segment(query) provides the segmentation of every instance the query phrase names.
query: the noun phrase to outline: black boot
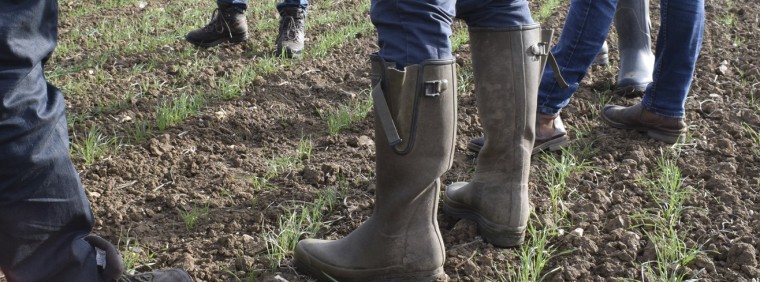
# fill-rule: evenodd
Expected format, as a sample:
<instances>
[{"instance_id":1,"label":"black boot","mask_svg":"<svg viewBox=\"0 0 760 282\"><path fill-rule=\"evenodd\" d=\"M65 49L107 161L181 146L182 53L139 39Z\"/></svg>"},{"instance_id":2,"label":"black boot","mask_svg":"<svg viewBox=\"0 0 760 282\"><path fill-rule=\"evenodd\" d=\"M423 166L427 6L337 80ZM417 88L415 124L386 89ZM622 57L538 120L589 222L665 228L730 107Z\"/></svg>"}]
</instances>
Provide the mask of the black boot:
<instances>
[{"instance_id":1,"label":"black boot","mask_svg":"<svg viewBox=\"0 0 760 282\"><path fill-rule=\"evenodd\" d=\"M281 12L281 17L279 25L279 33L276 42L276 55L282 55L288 58L300 58L304 45L304 32L306 16L304 9L297 7L286 7Z\"/></svg>"},{"instance_id":2,"label":"black boot","mask_svg":"<svg viewBox=\"0 0 760 282\"><path fill-rule=\"evenodd\" d=\"M211 21L205 26L199 29L193 30L186 35L186 40L190 43L202 47L212 47L225 42L238 43L246 40L248 36L246 19L244 11L234 5L218 4L218 8L213 12Z\"/></svg>"}]
</instances>

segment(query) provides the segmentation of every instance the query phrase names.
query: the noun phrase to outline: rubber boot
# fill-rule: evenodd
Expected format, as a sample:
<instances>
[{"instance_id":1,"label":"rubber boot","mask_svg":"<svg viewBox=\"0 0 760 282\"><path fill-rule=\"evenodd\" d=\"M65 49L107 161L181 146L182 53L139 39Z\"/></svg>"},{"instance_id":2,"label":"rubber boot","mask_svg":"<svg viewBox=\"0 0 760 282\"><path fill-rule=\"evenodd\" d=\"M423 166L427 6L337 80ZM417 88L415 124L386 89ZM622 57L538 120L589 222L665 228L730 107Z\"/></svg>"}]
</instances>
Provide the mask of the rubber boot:
<instances>
[{"instance_id":1,"label":"rubber boot","mask_svg":"<svg viewBox=\"0 0 760 282\"><path fill-rule=\"evenodd\" d=\"M225 42L237 43L245 41L248 36L248 31L246 19L244 11L234 5L228 4L222 4L218 3L218 8L213 12L211 21L204 27L189 32L186 36L186 41L200 47L212 47Z\"/></svg>"},{"instance_id":2,"label":"rubber boot","mask_svg":"<svg viewBox=\"0 0 760 282\"><path fill-rule=\"evenodd\" d=\"M605 66L609 64L609 48L607 42L605 41L596 56L594 60L593 62L592 60L592 65L596 65Z\"/></svg>"},{"instance_id":3,"label":"rubber boot","mask_svg":"<svg viewBox=\"0 0 760 282\"><path fill-rule=\"evenodd\" d=\"M440 185L439 177L451 166L454 147L456 107L456 68L453 60L429 60L421 64L408 66L402 71L394 69L395 63L387 64L374 55L372 61L374 88L372 92L375 110L376 182L375 205L372 217L347 236L339 240L320 240L308 239L300 241L295 248L295 264L299 269L322 281L446 281L446 276L443 270L445 252L436 217Z\"/></svg>"},{"instance_id":4,"label":"rubber boot","mask_svg":"<svg viewBox=\"0 0 760 282\"><path fill-rule=\"evenodd\" d=\"M469 28L470 42L478 109L485 136L485 142L478 156L475 175L471 181L454 183L448 186L444 195L443 208L446 213L455 217L470 219L477 222L480 235L487 241L498 247L512 247L523 243L529 215L528 180L531 156L535 135L538 84L542 70L541 57L548 53L548 44L542 42L539 24L509 28Z\"/></svg>"},{"instance_id":5,"label":"rubber boot","mask_svg":"<svg viewBox=\"0 0 760 282\"><path fill-rule=\"evenodd\" d=\"M649 0L620 0L617 5L614 19L614 23L618 34L618 45L620 56L620 68L614 93L623 97L642 96L648 84L652 82L652 76L655 58L651 48L649 8Z\"/></svg>"}]
</instances>

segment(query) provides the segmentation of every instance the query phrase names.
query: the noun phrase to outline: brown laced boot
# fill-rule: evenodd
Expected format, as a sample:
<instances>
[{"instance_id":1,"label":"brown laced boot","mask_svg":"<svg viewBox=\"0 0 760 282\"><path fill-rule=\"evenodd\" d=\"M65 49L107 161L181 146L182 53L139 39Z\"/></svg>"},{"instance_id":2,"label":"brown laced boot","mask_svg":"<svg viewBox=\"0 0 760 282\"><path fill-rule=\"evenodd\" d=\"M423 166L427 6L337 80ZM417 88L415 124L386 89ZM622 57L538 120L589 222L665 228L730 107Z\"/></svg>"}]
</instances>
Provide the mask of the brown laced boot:
<instances>
[{"instance_id":1,"label":"brown laced boot","mask_svg":"<svg viewBox=\"0 0 760 282\"><path fill-rule=\"evenodd\" d=\"M299 58L304 47L305 25L306 15L304 9L297 7L286 7L281 12L281 18L279 24L279 33L276 40L276 49L277 55L281 55L290 58Z\"/></svg>"},{"instance_id":2,"label":"brown laced boot","mask_svg":"<svg viewBox=\"0 0 760 282\"><path fill-rule=\"evenodd\" d=\"M548 54L548 35L542 34L539 24L507 28L469 28L475 89L477 94L477 105L486 138L478 157L475 175L470 182L460 182L449 185L444 194L443 211L452 216L476 221L480 235L487 241L498 247L512 247L523 243L530 212L529 207L528 184L531 156L535 135L538 84L542 70L542 57Z\"/></svg>"},{"instance_id":3,"label":"brown laced boot","mask_svg":"<svg viewBox=\"0 0 760 282\"><path fill-rule=\"evenodd\" d=\"M539 112L537 115L536 126L536 135L532 154L536 154L544 150L555 151L561 150L569 145L569 139L567 136L565 128L559 114L553 115L544 114ZM467 146L469 150L476 152L480 152L485 141L485 137L478 137L471 140L470 141Z\"/></svg>"},{"instance_id":4,"label":"brown laced boot","mask_svg":"<svg viewBox=\"0 0 760 282\"><path fill-rule=\"evenodd\" d=\"M114 281L119 282L192 282L193 280L188 273L180 269L168 269L142 273L132 274L125 274L124 264L121 256L118 251L111 243L100 237L95 235L89 235L83 239L94 247L97 253L100 273L104 281L110 282Z\"/></svg>"},{"instance_id":5,"label":"brown laced boot","mask_svg":"<svg viewBox=\"0 0 760 282\"><path fill-rule=\"evenodd\" d=\"M456 128L456 63L452 60L429 60L417 65L408 66L401 72L376 56L372 56L373 98L375 111L376 179L375 205L372 217L344 238L337 240L322 240L308 239L298 242L294 252L295 264L299 269L322 281L356 282L361 281L445 281L447 277L443 269L445 254L443 242L437 222L437 207L440 190L440 177L450 166L453 160L454 140Z\"/></svg>"},{"instance_id":6,"label":"brown laced boot","mask_svg":"<svg viewBox=\"0 0 760 282\"><path fill-rule=\"evenodd\" d=\"M186 35L186 40L190 43L202 47L212 47L225 42L237 43L245 41L248 37L247 24L245 14L233 5L218 4L218 8L213 12L211 21L205 26L199 29L193 30Z\"/></svg>"},{"instance_id":7,"label":"brown laced boot","mask_svg":"<svg viewBox=\"0 0 760 282\"><path fill-rule=\"evenodd\" d=\"M630 129L645 133L651 138L671 144L683 141L687 130L686 125L682 118L675 118L662 115L646 110L640 102L634 106L626 107L612 105L608 105L603 108L601 115L603 121L612 127L624 129Z\"/></svg>"}]
</instances>

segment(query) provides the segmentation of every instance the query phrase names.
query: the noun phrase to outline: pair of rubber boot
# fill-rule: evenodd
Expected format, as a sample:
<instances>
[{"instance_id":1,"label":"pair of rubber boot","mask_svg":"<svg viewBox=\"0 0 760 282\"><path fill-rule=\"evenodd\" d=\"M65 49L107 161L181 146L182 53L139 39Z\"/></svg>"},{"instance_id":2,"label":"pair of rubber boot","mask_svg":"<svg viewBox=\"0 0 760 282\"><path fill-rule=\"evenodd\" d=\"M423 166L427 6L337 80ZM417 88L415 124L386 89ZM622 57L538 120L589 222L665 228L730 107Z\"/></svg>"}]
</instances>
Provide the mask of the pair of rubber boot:
<instances>
[{"instance_id":1,"label":"pair of rubber boot","mask_svg":"<svg viewBox=\"0 0 760 282\"><path fill-rule=\"evenodd\" d=\"M398 70L393 62L385 62L375 55L371 60L375 116L376 180L375 204L372 217L347 236L339 240L323 240L307 239L299 242L295 250L295 264L301 270L322 281L445 281L447 277L443 269L445 249L437 221L437 207L439 199L441 175L449 169L453 158L456 130L456 65L454 60L430 60ZM537 89L546 56L549 52L548 39L550 32L544 32L536 25L508 28L470 28L470 42L478 106L488 139L481 153L473 180L468 183L453 183L444 192L443 209L448 214L477 221L481 237L498 247L514 247L523 242L529 214L528 183L531 149L533 145Z\"/></svg>"},{"instance_id":2,"label":"pair of rubber boot","mask_svg":"<svg viewBox=\"0 0 760 282\"><path fill-rule=\"evenodd\" d=\"M652 74L654 66L654 55L651 49L651 26L649 14L649 0L621 0L617 3L614 21L618 36L618 46L620 58L619 70L614 94L625 97L642 96L648 84L652 82ZM597 65L609 65L609 48L606 40L592 64Z\"/></svg>"},{"instance_id":3,"label":"pair of rubber boot","mask_svg":"<svg viewBox=\"0 0 760 282\"><path fill-rule=\"evenodd\" d=\"M218 7L214 12L210 21L206 26L192 31L186 35L186 40L192 44L202 47L212 47L226 42L235 43L239 43L245 41L248 37L248 29L244 9L237 5L217 3ZM306 14L303 8L297 7L287 7L280 11L280 17L278 35L275 43L276 47L275 54L284 56L290 58L295 58L300 57L304 47L305 27Z\"/></svg>"}]
</instances>

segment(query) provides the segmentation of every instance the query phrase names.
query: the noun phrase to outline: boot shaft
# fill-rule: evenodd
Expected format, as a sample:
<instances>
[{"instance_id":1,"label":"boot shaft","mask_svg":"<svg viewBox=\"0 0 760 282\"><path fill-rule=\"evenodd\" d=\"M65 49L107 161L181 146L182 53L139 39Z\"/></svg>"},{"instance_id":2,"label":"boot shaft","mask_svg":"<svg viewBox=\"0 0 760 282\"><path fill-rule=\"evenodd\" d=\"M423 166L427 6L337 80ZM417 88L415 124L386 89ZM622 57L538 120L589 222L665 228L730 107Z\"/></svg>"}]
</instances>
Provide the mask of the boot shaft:
<instances>
[{"instance_id":1,"label":"boot shaft","mask_svg":"<svg viewBox=\"0 0 760 282\"><path fill-rule=\"evenodd\" d=\"M403 71L394 68L394 63L385 62L377 56L371 56L372 65L373 95L375 114L376 174L377 181L376 206L381 206L394 199L407 199L411 201L427 202L417 197L428 192L423 190L433 185L443 173L449 169L453 161L454 141L456 130L456 66L453 60L430 60L418 65L407 66ZM393 210L376 210L376 214L387 214L391 217L396 217ZM432 192L437 197L438 189ZM436 202L429 203L435 207Z\"/></svg>"},{"instance_id":2,"label":"boot shaft","mask_svg":"<svg viewBox=\"0 0 760 282\"><path fill-rule=\"evenodd\" d=\"M537 91L543 64L543 52L547 50L547 44L541 42L541 32L539 24L509 28L470 28L470 35L477 104L486 140L478 158L478 171L484 173L492 172L501 175L506 172L519 174L512 177L527 179L528 170L535 134Z\"/></svg>"}]
</instances>

